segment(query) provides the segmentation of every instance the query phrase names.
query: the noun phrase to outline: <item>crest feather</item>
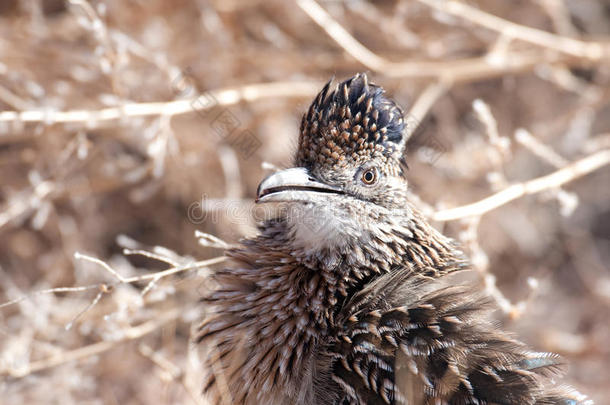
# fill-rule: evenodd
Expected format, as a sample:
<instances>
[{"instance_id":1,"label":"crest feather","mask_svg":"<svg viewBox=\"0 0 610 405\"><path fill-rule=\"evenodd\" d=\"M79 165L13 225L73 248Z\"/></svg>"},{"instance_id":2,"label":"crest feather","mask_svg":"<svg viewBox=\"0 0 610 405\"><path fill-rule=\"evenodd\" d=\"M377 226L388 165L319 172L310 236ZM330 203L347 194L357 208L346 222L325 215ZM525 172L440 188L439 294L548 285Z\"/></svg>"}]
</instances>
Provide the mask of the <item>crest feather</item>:
<instances>
[{"instance_id":1,"label":"crest feather","mask_svg":"<svg viewBox=\"0 0 610 405\"><path fill-rule=\"evenodd\" d=\"M332 78L322 89L311 104L307 113L303 116L296 163L303 167L312 167L320 165L334 165L346 159L363 160L377 156L381 156L390 163L399 163L404 150L405 137L403 133L405 126L403 111L394 101L386 97L382 88L369 82L366 74L360 73L338 84L331 90Z\"/></svg>"}]
</instances>

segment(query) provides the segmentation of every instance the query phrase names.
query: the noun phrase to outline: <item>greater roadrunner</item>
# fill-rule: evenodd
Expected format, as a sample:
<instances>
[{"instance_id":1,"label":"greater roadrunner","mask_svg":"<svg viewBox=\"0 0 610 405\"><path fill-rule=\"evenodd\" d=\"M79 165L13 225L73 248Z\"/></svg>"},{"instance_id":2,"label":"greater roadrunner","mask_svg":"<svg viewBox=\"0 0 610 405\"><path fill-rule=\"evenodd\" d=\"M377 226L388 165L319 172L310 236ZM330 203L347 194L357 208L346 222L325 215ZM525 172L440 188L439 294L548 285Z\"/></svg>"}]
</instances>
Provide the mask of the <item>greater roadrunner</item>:
<instances>
[{"instance_id":1,"label":"greater roadrunner","mask_svg":"<svg viewBox=\"0 0 610 405\"><path fill-rule=\"evenodd\" d=\"M322 89L303 118L294 167L264 178L257 191L257 203L282 202L286 209L260 226L260 234L228 252L233 264L213 275L216 287L204 299L211 312L199 328L197 340L205 345L205 366L209 373L204 389L213 404L283 405L470 404L587 404L585 397L566 387L555 386L550 378L559 370L557 355L529 351L522 343L497 330L487 317L491 303L472 287L449 286L448 275L469 265L454 243L430 226L409 200L404 172L405 125L402 110L361 73L331 89L330 82Z\"/></svg>"}]
</instances>

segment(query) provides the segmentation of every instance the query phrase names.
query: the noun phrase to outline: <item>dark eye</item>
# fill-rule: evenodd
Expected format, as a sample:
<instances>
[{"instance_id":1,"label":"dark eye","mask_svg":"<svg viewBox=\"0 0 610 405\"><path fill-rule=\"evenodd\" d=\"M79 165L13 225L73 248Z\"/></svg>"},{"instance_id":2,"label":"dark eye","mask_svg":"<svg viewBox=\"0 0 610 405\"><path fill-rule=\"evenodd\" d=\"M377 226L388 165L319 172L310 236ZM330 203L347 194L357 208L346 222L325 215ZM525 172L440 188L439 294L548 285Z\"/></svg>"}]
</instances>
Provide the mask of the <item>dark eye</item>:
<instances>
[{"instance_id":1,"label":"dark eye","mask_svg":"<svg viewBox=\"0 0 610 405\"><path fill-rule=\"evenodd\" d=\"M361 178L362 182L367 185L372 185L376 183L378 179L378 173L377 169L374 167L366 170L362 173Z\"/></svg>"}]
</instances>

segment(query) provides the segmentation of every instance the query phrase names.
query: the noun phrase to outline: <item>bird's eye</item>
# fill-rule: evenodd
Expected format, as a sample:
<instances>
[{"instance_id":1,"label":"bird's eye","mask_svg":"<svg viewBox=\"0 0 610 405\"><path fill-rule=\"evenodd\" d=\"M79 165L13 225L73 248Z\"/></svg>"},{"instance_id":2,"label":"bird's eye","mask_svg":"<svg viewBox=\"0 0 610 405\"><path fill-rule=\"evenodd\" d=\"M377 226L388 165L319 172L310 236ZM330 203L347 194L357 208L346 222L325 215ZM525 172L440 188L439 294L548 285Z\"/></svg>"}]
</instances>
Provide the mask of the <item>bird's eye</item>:
<instances>
[{"instance_id":1,"label":"bird's eye","mask_svg":"<svg viewBox=\"0 0 610 405\"><path fill-rule=\"evenodd\" d=\"M373 167L366 170L362 173L361 178L362 182L367 185L372 185L376 183L378 179L378 173L377 168Z\"/></svg>"}]
</instances>

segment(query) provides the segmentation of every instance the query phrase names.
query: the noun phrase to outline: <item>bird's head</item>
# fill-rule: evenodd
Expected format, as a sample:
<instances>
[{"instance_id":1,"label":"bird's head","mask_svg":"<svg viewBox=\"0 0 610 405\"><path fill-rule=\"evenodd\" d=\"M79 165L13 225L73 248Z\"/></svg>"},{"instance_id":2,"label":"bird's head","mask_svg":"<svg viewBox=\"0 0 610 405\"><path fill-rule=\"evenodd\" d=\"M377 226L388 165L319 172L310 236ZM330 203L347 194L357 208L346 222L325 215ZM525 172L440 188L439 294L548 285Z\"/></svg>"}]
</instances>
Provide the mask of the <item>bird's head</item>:
<instances>
[{"instance_id":1,"label":"bird's head","mask_svg":"<svg viewBox=\"0 0 610 405\"><path fill-rule=\"evenodd\" d=\"M331 82L327 83L312 103L302 120L297 152L295 160L295 167L274 173L260 183L257 194L257 203L282 202L289 204L287 218L294 229L296 238L307 247L330 247L342 245L353 237L362 237L384 231L379 227L387 227L389 222L401 222L409 216L410 207L407 203L407 184L403 171L404 165L403 156L406 139L404 132L405 122L401 108L385 96L382 88L368 82L366 74L359 74L331 88Z\"/></svg>"}]
</instances>

